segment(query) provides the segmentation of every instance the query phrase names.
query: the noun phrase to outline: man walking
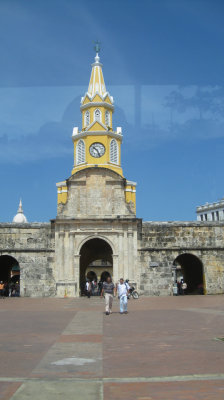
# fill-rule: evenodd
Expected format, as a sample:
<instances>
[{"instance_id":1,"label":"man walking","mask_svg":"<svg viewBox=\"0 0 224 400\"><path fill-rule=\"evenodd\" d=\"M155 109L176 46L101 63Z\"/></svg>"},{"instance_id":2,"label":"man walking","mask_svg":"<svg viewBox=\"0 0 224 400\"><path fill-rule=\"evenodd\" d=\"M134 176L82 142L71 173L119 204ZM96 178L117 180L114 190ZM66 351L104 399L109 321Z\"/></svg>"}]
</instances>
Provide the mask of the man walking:
<instances>
[{"instance_id":1,"label":"man walking","mask_svg":"<svg viewBox=\"0 0 224 400\"><path fill-rule=\"evenodd\" d=\"M112 307L113 299L113 295L115 295L115 287L110 276L108 276L106 280L107 281L103 283L103 286L101 294L101 298L102 298L104 294L105 298L105 307L106 315L108 315L112 313Z\"/></svg>"},{"instance_id":2,"label":"man walking","mask_svg":"<svg viewBox=\"0 0 224 400\"><path fill-rule=\"evenodd\" d=\"M118 293L118 297L120 300L120 314L126 313L124 314L127 314L128 313L127 308L127 299L128 293L130 288L127 282L124 282L124 279L122 278L121 277L120 282L117 287Z\"/></svg>"}]
</instances>

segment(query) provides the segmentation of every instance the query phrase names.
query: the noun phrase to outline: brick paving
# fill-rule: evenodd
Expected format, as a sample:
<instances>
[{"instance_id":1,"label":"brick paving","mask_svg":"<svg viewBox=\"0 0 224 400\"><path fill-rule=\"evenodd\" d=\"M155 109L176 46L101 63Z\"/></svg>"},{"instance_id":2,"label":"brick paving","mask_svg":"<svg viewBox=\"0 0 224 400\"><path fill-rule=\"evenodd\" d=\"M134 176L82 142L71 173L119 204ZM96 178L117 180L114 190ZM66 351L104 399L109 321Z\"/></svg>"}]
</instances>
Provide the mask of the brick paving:
<instances>
[{"instance_id":1,"label":"brick paving","mask_svg":"<svg viewBox=\"0 0 224 400\"><path fill-rule=\"evenodd\" d=\"M129 301L129 315L120 315L118 311L118 302L114 301L114 308L112 316L105 316L103 300L98 298L64 299L33 299L25 298L0 300L1 329L0 334L0 399L11 400L39 399L44 400L71 399L112 400L127 399L150 400L199 400L224 400L224 342L216 339L224 336L224 296L184 296L186 297L142 298Z\"/></svg>"}]
</instances>

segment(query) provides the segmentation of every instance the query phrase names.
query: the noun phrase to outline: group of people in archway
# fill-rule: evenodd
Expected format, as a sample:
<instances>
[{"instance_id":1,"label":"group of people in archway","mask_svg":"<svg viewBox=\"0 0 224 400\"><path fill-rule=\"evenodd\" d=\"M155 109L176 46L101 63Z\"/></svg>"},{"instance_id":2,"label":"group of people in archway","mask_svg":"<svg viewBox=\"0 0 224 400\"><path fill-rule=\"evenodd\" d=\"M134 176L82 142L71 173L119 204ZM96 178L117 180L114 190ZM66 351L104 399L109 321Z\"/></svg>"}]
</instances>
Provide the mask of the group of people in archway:
<instances>
[{"instance_id":1,"label":"group of people in archway","mask_svg":"<svg viewBox=\"0 0 224 400\"><path fill-rule=\"evenodd\" d=\"M96 296L100 296L102 291L103 286L103 282L105 282L109 276L110 277L111 277L110 273L108 271L104 271L101 275L101 276L98 282L96 273L93 271L89 271L87 274L86 278L86 282L81 284L81 293L82 295L86 295L87 297Z\"/></svg>"},{"instance_id":2,"label":"group of people in archway","mask_svg":"<svg viewBox=\"0 0 224 400\"><path fill-rule=\"evenodd\" d=\"M17 281L9 280L11 281L0 281L0 298L11 297L19 297L20 295L20 286L19 281L15 280Z\"/></svg>"},{"instance_id":3,"label":"group of people in archway","mask_svg":"<svg viewBox=\"0 0 224 400\"><path fill-rule=\"evenodd\" d=\"M102 290L103 284L104 283L100 280L98 283L97 280L95 280L92 281L89 279L87 279L85 285L85 293L88 298L90 298L92 296L100 296Z\"/></svg>"}]
</instances>

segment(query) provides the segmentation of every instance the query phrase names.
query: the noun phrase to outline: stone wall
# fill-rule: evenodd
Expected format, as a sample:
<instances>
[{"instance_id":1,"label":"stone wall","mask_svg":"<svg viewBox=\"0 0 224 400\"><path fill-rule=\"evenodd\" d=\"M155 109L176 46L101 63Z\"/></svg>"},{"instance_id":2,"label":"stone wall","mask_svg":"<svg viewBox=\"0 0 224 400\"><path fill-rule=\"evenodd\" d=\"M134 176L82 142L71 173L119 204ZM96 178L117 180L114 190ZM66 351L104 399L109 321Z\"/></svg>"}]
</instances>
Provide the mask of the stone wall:
<instances>
[{"instance_id":1,"label":"stone wall","mask_svg":"<svg viewBox=\"0 0 224 400\"><path fill-rule=\"evenodd\" d=\"M224 293L224 222L212 222L208 223L202 222L144 222L139 231L141 238L138 245L138 250L140 274L140 291L146 295L170 295L172 292L173 281L172 276L172 267L175 259L180 255L186 253L194 255L200 259L203 265L204 280L207 294Z\"/></svg>"},{"instance_id":2,"label":"stone wall","mask_svg":"<svg viewBox=\"0 0 224 400\"><path fill-rule=\"evenodd\" d=\"M135 216L135 211L132 205L126 203L125 196L125 179L116 173L106 168L89 168L80 171L70 177L67 181L68 193L67 202L64 204L60 203L58 206L57 218L104 218L122 216Z\"/></svg>"},{"instance_id":3,"label":"stone wall","mask_svg":"<svg viewBox=\"0 0 224 400\"><path fill-rule=\"evenodd\" d=\"M8 255L14 257L18 262L20 266L20 271L21 279L20 284L21 292L21 296L41 297L48 296L54 296L56 288L55 281L53 275L53 271L55 259L54 240L54 225L49 223L10 224L2 223L0 225L0 255Z\"/></svg>"},{"instance_id":4,"label":"stone wall","mask_svg":"<svg viewBox=\"0 0 224 400\"><path fill-rule=\"evenodd\" d=\"M53 296L57 295L62 296L65 290L64 286L70 284L73 296L78 294L80 266L80 250L83 243L87 240L98 237L110 243L113 250L113 272L116 280L121 276L128 277L137 284L138 290L145 295L172 295L173 281L172 268L175 259L180 255L186 253L194 255L202 262L207 294L224 293L224 222L144 222L134 219L104 219L80 220L57 219L54 223L8 224L0 223L0 255L9 255L13 257L19 262L21 271L21 295L34 297ZM57 243L55 247L55 235ZM76 288L75 293L72 286Z\"/></svg>"}]
</instances>

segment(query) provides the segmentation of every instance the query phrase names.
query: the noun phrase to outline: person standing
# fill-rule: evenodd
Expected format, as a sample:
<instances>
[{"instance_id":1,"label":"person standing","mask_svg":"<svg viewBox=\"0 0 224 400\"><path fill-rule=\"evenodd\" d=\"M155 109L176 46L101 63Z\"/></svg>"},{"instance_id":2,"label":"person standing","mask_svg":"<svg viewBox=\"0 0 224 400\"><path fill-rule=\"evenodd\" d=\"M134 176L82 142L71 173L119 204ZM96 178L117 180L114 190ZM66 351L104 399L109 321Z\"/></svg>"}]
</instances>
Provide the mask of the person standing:
<instances>
[{"instance_id":1,"label":"person standing","mask_svg":"<svg viewBox=\"0 0 224 400\"><path fill-rule=\"evenodd\" d=\"M89 299L91 295L91 293L92 286L90 280L88 279L86 283L86 294Z\"/></svg>"},{"instance_id":2,"label":"person standing","mask_svg":"<svg viewBox=\"0 0 224 400\"><path fill-rule=\"evenodd\" d=\"M102 298L104 294L105 297L105 307L106 315L108 315L112 313L113 296L114 296L116 291L115 286L110 276L108 276L105 283L104 281L103 284L101 295L101 299Z\"/></svg>"},{"instance_id":3,"label":"person standing","mask_svg":"<svg viewBox=\"0 0 224 400\"><path fill-rule=\"evenodd\" d=\"M2 280L0 283L0 297L3 298L4 298L4 284Z\"/></svg>"},{"instance_id":4,"label":"person standing","mask_svg":"<svg viewBox=\"0 0 224 400\"><path fill-rule=\"evenodd\" d=\"M127 308L127 298L129 291L130 287L126 281L125 283L123 278L121 278L119 283L117 287L118 295L119 300L120 298L120 314L126 313L124 314L127 314L128 313Z\"/></svg>"},{"instance_id":5,"label":"person standing","mask_svg":"<svg viewBox=\"0 0 224 400\"><path fill-rule=\"evenodd\" d=\"M183 281L182 284L182 291L183 295L186 295L187 285L187 283Z\"/></svg>"}]
</instances>

